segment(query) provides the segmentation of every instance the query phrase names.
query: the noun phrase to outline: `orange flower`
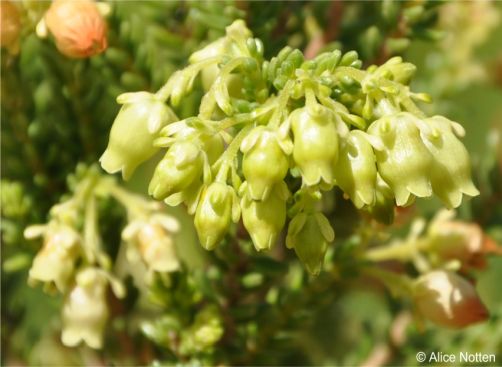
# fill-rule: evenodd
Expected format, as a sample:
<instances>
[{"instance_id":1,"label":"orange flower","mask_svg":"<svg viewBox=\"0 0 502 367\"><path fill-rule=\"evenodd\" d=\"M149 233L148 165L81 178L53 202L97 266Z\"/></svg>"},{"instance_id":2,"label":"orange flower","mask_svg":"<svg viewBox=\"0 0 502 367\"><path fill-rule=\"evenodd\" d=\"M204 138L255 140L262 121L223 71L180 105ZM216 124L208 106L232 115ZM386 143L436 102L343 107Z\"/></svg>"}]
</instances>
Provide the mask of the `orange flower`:
<instances>
[{"instance_id":1,"label":"orange flower","mask_svg":"<svg viewBox=\"0 0 502 367\"><path fill-rule=\"evenodd\" d=\"M76 58L83 58L93 56L102 52L106 49L107 45L106 30L106 24L95 3L89 0L55 0L45 15L45 21L50 31L53 35L56 41L56 45L60 52L69 57Z\"/></svg>"},{"instance_id":2,"label":"orange flower","mask_svg":"<svg viewBox=\"0 0 502 367\"><path fill-rule=\"evenodd\" d=\"M0 18L1 22L0 29L1 30L0 37L0 45L7 48L12 47L16 44L18 39L21 27L20 15L16 6L11 2L2 0L0 3Z\"/></svg>"},{"instance_id":3,"label":"orange flower","mask_svg":"<svg viewBox=\"0 0 502 367\"><path fill-rule=\"evenodd\" d=\"M463 278L454 273L448 271L438 270L421 276L416 281L414 285L414 300L418 310L421 315L438 325L453 328L462 328L472 324L484 321L489 317L488 311L481 301L473 285Z\"/></svg>"}]
</instances>

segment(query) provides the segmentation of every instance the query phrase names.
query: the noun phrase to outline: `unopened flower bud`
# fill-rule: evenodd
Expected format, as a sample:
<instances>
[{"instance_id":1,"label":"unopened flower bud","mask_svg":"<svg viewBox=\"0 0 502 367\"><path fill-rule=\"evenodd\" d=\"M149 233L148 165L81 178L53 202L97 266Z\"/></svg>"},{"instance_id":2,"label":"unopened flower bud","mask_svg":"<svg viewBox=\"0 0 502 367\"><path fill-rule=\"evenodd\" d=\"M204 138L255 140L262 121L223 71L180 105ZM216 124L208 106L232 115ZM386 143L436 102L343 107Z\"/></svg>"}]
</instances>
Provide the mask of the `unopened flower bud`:
<instances>
[{"instance_id":1,"label":"unopened flower bud","mask_svg":"<svg viewBox=\"0 0 502 367\"><path fill-rule=\"evenodd\" d=\"M100 162L103 169L109 173L115 173L122 170L122 175L125 180L129 179L139 164L145 161L154 155L160 149L153 146L153 142L157 136L158 131L167 124L177 120L176 116L169 107L162 102L156 99L155 95L145 92L123 94L117 98L118 102L124 104L116 117L110 132L110 137L107 149L100 158Z\"/></svg>"},{"instance_id":2,"label":"unopened flower bud","mask_svg":"<svg viewBox=\"0 0 502 367\"><path fill-rule=\"evenodd\" d=\"M21 28L21 22L19 12L15 4L8 0L2 0L0 3L0 46L10 49L14 48L18 42L18 40Z\"/></svg>"},{"instance_id":3,"label":"unopened flower bud","mask_svg":"<svg viewBox=\"0 0 502 367\"><path fill-rule=\"evenodd\" d=\"M244 226L249 233L255 247L258 251L270 249L276 242L279 234L285 224L286 218L286 200L289 193L285 184L281 182L274 187L267 199L261 200L253 200L247 192L241 200L242 217Z\"/></svg>"},{"instance_id":4,"label":"unopened flower bud","mask_svg":"<svg viewBox=\"0 0 502 367\"><path fill-rule=\"evenodd\" d=\"M316 275L320 272L326 251L329 243L333 241L335 236L333 229L324 215L320 213L298 213L291 221L289 225L286 241L287 248L294 248L298 257L307 269L312 275Z\"/></svg>"},{"instance_id":5,"label":"unopened flower bud","mask_svg":"<svg viewBox=\"0 0 502 367\"><path fill-rule=\"evenodd\" d=\"M239 19L234 21L232 24L226 27L226 35L211 43L191 55L189 59L190 63L193 64L215 56L227 55L234 56L244 56L242 46L235 40L245 40L252 37L252 33L246 26L245 22Z\"/></svg>"},{"instance_id":6,"label":"unopened flower bud","mask_svg":"<svg viewBox=\"0 0 502 367\"><path fill-rule=\"evenodd\" d=\"M212 250L221 241L228 230L232 219L236 222L239 216L239 205L237 201L237 196L233 188L221 182L214 182L205 188L203 191L197 207L194 221L200 242L205 249Z\"/></svg>"},{"instance_id":7,"label":"unopened flower bud","mask_svg":"<svg viewBox=\"0 0 502 367\"><path fill-rule=\"evenodd\" d=\"M333 117L331 111L317 104L317 111L314 113L307 107L297 109L290 115L294 137L293 159L301 172L304 183L308 186L323 183L330 186L333 182L333 167L338 157L338 136Z\"/></svg>"},{"instance_id":8,"label":"unopened flower bud","mask_svg":"<svg viewBox=\"0 0 502 367\"><path fill-rule=\"evenodd\" d=\"M63 320L62 343L67 346L76 346L82 341L92 348L98 349L102 347L104 329L108 315L108 310L106 302L106 298L107 278L99 271L91 267L80 272L76 278L76 284L65 299L62 316Z\"/></svg>"},{"instance_id":9,"label":"unopened flower bud","mask_svg":"<svg viewBox=\"0 0 502 367\"><path fill-rule=\"evenodd\" d=\"M252 200L265 200L269 195L274 185L282 181L286 175L289 167L287 156L281 148L278 142L276 133L263 127L257 127L244 139L241 145L241 150L244 154L242 165L243 173L249 185L249 194Z\"/></svg>"},{"instance_id":10,"label":"unopened flower bud","mask_svg":"<svg viewBox=\"0 0 502 367\"><path fill-rule=\"evenodd\" d=\"M194 322L190 328L190 332L193 339L193 343L195 350L202 351L206 350L215 344L223 335L224 331L220 314L219 313L217 307L210 305L200 311L195 317Z\"/></svg>"},{"instance_id":11,"label":"unopened flower bud","mask_svg":"<svg viewBox=\"0 0 502 367\"><path fill-rule=\"evenodd\" d=\"M149 194L153 196L156 200L161 200L171 195L182 191L189 186L201 175L203 166L203 157L199 147L195 144L189 141L181 141L173 144L168 150L164 157L157 166L149 185Z\"/></svg>"},{"instance_id":12,"label":"unopened flower bud","mask_svg":"<svg viewBox=\"0 0 502 367\"><path fill-rule=\"evenodd\" d=\"M394 57L381 67L385 67L388 62L389 66L384 69L389 71L392 76L392 80L398 83L403 84L408 84L416 71L416 66L412 64L407 62L402 62L402 57ZM393 62L389 61L393 60Z\"/></svg>"},{"instance_id":13,"label":"unopened flower bud","mask_svg":"<svg viewBox=\"0 0 502 367\"><path fill-rule=\"evenodd\" d=\"M377 172L374 152L370 144L366 139L361 131L357 130L353 130L349 134L346 139L342 140L338 162L335 166L334 175L337 184L350 198L357 208L361 208L365 205L373 205L375 201L375 191Z\"/></svg>"},{"instance_id":14,"label":"unopened flower bud","mask_svg":"<svg viewBox=\"0 0 502 367\"><path fill-rule=\"evenodd\" d=\"M94 1L86 0L55 0L51 5L45 16L45 21L50 31L54 36L58 50L66 56L74 58L83 58L93 56L102 52L106 49L107 45L106 30L106 23Z\"/></svg>"},{"instance_id":15,"label":"unopened flower bud","mask_svg":"<svg viewBox=\"0 0 502 367\"><path fill-rule=\"evenodd\" d=\"M473 285L461 277L454 273L441 270L437 270L426 274L418 278L414 284L413 290L415 303L420 314L436 324L447 327L456 328L462 328L478 322L485 321L488 317L488 311L479 298Z\"/></svg>"},{"instance_id":16,"label":"unopened flower bud","mask_svg":"<svg viewBox=\"0 0 502 367\"><path fill-rule=\"evenodd\" d=\"M223 56L225 55L238 57L242 55L242 51L236 43L235 40L227 35L209 44L202 49L193 53L189 59L190 63L193 64L218 56ZM201 79L204 90L207 91L212 87L221 70L217 63L213 63L202 68L201 73ZM241 98L242 96L243 79L236 75L230 74L225 79L225 84L230 96L237 98ZM233 27L233 29L242 28L237 32L241 32L243 37L251 37L251 32L243 25L238 25L238 27Z\"/></svg>"},{"instance_id":17,"label":"unopened flower bud","mask_svg":"<svg viewBox=\"0 0 502 367\"><path fill-rule=\"evenodd\" d=\"M429 178L432 162L432 157L429 151L425 146L421 138L419 129L416 124L417 118L410 113L403 112L381 118L372 123L368 129L368 133L381 139L384 149L375 151L379 174L395 193L397 206L404 206L410 202L410 195L412 194L418 197L426 197L431 196L432 190Z\"/></svg>"},{"instance_id":18,"label":"unopened flower bud","mask_svg":"<svg viewBox=\"0 0 502 367\"><path fill-rule=\"evenodd\" d=\"M471 196L478 196L479 192L473 184L471 179L469 154L464 146L454 134L454 128L458 129L458 134L463 135L463 128L459 125L441 116L435 116L424 121L430 126L431 132L423 134L423 142L434 158L430 174L433 192L450 208L454 208L459 206L462 200L462 193Z\"/></svg>"},{"instance_id":19,"label":"unopened flower bud","mask_svg":"<svg viewBox=\"0 0 502 367\"><path fill-rule=\"evenodd\" d=\"M65 290L74 270L74 264L79 252L80 235L71 227L54 223L51 223L47 226L34 226L28 227L25 231L25 238L33 238L44 235L44 245L40 252L36 255L29 273L30 281L39 281L49 283L53 283L61 293Z\"/></svg>"}]
</instances>

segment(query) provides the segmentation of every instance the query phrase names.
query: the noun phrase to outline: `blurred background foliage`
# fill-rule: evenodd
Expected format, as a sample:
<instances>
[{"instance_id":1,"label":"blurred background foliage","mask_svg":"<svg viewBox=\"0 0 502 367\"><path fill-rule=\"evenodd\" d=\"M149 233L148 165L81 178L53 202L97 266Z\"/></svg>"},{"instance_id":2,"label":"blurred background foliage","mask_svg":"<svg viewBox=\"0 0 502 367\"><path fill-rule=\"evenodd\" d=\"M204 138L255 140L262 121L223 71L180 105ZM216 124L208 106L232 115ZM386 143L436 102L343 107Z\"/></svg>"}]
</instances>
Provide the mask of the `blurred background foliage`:
<instances>
[{"instance_id":1,"label":"blurred background foliage","mask_svg":"<svg viewBox=\"0 0 502 367\"><path fill-rule=\"evenodd\" d=\"M128 294L124 301L109 297L112 316L107 327L104 350L94 351L87 347L67 348L59 342L61 297L46 295L40 288L27 286L27 273L39 246L22 238L26 225L47 221L48 209L67 195L67 181L79 163L96 163L106 145L109 129L119 108L114 99L122 92L141 90L156 91L174 71L185 65L191 52L224 34L225 27L235 19L244 18L252 32L265 43L266 57L274 56L285 44L302 49L308 58L329 49L356 50L365 64L382 63L393 55L401 55L419 69L411 87L431 94L435 103L427 106L429 114L442 114L462 124L467 132L464 142L471 153L475 180L482 195L464 203L458 211L461 219L478 223L495 242L502 243L502 24L502 2L476 1L465 2L413 1L334 2L174 1L125 1L109 2L107 51L90 59L74 60L60 55L51 39L40 39L34 30L50 3L25 0L17 3L23 21L18 48L2 49L1 72L1 129L2 341L2 365L162 365L166 364L301 365L416 365L416 351L456 353L460 351L494 353L502 364L502 257L489 258L485 268L474 274L479 292L491 315L489 321L457 332L411 322L410 305L395 299L379 284L359 275L351 259L361 235L379 231L382 238L405 237L413 217L431 218L441 207L436 200L421 200L391 227L382 227L359 215L349 202L334 198L330 218L337 233L337 241L326 257L325 271L315 278L308 277L294 255L278 247L270 254L257 254L239 227L234 230L234 239L211 254L200 249L191 220L182 208L169 209L183 224L175 242L185 270L172 276L168 285L158 281L144 298L128 280ZM101 202L101 229L109 254L118 254L120 230L126 223L124 211L109 201ZM143 194L156 162L143 165L125 186ZM180 117L194 115L202 94L196 90L176 110Z\"/></svg>"}]
</instances>

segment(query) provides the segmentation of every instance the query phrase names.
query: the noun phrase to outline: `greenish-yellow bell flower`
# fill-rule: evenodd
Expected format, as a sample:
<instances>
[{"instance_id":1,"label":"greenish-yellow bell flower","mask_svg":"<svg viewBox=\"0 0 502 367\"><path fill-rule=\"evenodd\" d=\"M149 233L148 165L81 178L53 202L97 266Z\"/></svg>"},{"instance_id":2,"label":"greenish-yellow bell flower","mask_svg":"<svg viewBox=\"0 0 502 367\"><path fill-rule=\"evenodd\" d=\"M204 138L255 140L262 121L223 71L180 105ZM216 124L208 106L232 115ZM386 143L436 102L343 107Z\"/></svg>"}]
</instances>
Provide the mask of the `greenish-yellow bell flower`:
<instances>
[{"instance_id":1,"label":"greenish-yellow bell flower","mask_svg":"<svg viewBox=\"0 0 502 367\"><path fill-rule=\"evenodd\" d=\"M239 205L237 200L237 196L233 188L221 182L213 182L203 190L195 214L194 222L200 242L205 249L210 250L215 248L217 244L221 241L228 230L232 219L237 222L239 215Z\"/></svg>"},{"instance_id":2,"label":"greenish-yellow bell flower","mask_svg":"<svg viewBox=\"0 0 502 367\"><path fill-rule=\"evenodd\" d=\"M391 188L395 195L397 206L404 206L411 201L410 195L412 194L418 197L428 197L432 195L432 189L429 177L433 162L433 158L429 151L424 144L417 126L420 122L416 116L406 112L401 112L396 114L383 117L373 122L367 130L369 134L380 138L384 149L376 149L375 154L379 173L384 180Z\"/></svg>"},{"instance_id":3,"label":"greenish-yellow bell flower","mask_svg":"<svg viewBox=\"0 0 502 367\"><path fill-rule=\"evenodd\" d=\"M293 158L301 173L305 185L312 186L321 183L329 186L333 184L333 169L338 157L338 137L333 114L330 110L320 105L316 105L316 108L311 108L305 107L297 109L290 114L294 139Z\"/></svg>"},{"instance_id":4,"label":"greenish-yellow bell flower","mask_svg":"<svg viewBox=\"0 0 502 367\"><path fill-rule=\"evenodd\" d=\"M109 173L115 173L122 170L122 175L125 180L129 179L139 164L145 161L151 157L157 152L159 148L153 146L153 142L156 138L160 129L168 124L177 120L177 118L173 111L153 94L145 92L138 92L136 93L127 93L120 95L117 99L118 103L123 104L111 128L109 142L107 148L101 157L100 162L103 169Z\"/></svg>"},{"instance_id":5,"label":"greenish-yellow bell flower","mask_svg":"<svg viewBox=\"0 0 502 367\"><path fill-rule=\"evenodd\" d=\"M243 173L249 185L249 195L252 200L266 200L275 184L281 182L287 174L289 166L287 157L285 153L281 148L278 141L277 133L260 125L252 131L243 141L241 145L241 150L244 154L242 165Z\"/></svg>"},{"instance_id":6,"label":"greenish-yellow bell flower","mask_svg":"<svg viewBox=\"0 0 502 367\"><path fill-rule=\"evenodd\" d=\"M221 134L211 134L201 133L197 130L191 127L186 126L174 135L176 139L182 141L189 141L195 145L199 146L204 161L211 165L221 156L225 149L224 141ZM202 175L198 175L190 184L179 191L169 194L164 201L167 204L171 206L176 206L182 203L187 204L187 210L189 214L194 214L195 212L202 188L203 179ZM209 172L209 170L201 170L205 174Z\"/></svg>"},{"instance_id":7,"label":"greenish-yellow bell flower","mask_svg":"<svg viewBox=\"0 0 502 367\"><path fill-rule=\"evenodd\" d=\"M209 164L213 164L221 155L225 149L225 145L221 134L214 134L202 133L198 130L192 127L184 126L174 135L176 139L180 141L189 140L199 145L201 150L206 154Z\"/></svg>"},{"instance_id":8,"label":"greenish-yellow bell flower","mask_svg":"<svg viewBox=\"0 0 502 367\"><path fill-rule=\"evenodd\" d=\"M171 195L182 191L189 186L201 175L204 161L202 153L198 145L190 141L181 141L173 144L168 150L164 158L160 161L155 170L149 186L149 194L158 200L162 200Z\"/></svg>"},{"instance_id":9,"label":"greenish-yellow bell flower","mask_svg":"<svg viewBox=\"0 0 502 367\"><path fill-rule=\"evenodd\" d=\"M473 196L479 195L479 192L474 185L471 179L471 170L469 154L465 147L457 137L454 132L462 136L464 132L461 126L441 116L435 116L425 120L432 130L428 133L422 134L424 143L427 148L434 157L430 175L433 191L444 203L449 208L454 208L459 206L462 200L462 194Z\"/></svg>"},{"instance_id":10,"label":"greenish-yellow bell flower","mask_svg":"<svg viewBox=\"0 0 502 367\"><path fill-rule=\"evenodd\" d=\"M335 166L334 175L337 184L350 198L356 207L360 209L365 205L373 205L375 201L375 191L377 171L376 166L375 155L371 145L366 138L363 132L359 130L352 130L345 139L341 140L339 158Z\"/></svg>"},{"instance_id":11,"label":"greenish-yellow bell flower","mask_svg":"<svg viewBox=\"0 0 502 367\"><path fill-rule=\"evenodd\" d=\"M44 239L44 246L35 257L31 268L29 272L29 282L34 282L38 281L55 285L60 292L64 292L74 272L75 263L80 254L81 236L70 226L53 221L46 225L35 225L28 227L25 231L25 237L29 239L38 237L43 235Z\"/></svg>"},{"instance_id":12,"label":"greenish-yellow bell flower","mask_svg":"<svg viewBox=\"0 0 502 367\"><path fill-rule=\"evenodd\" d=\"M317 212L307 213L302 212L296 215L291 221L289 225L286 241L286 246L294 249L298 257L307 269L312 275L316 275L320 272L328 244L334 240L335 234L326 217L322 214Z\"/></svg>"},{"instance_id":13,"label":"greenish-yellow bell flower","mask_svg":"<svg viewBox=\"0 0 502 367\"><path fill-rule=\"evenodd\" d=\"M249 186L241 201L241 205L242 217L244 226L250 235L254 245L258 251L270 249L276 242L279 234L285 225L286 217L286 201L289 195L289 191L283 181L272 188L270 195L265 200L253 200L249 192Z\"/></svg>"},{"instance_id":14,"label":"greenish-yellow bell flower","mask_svg":"<svg viewBox=\"0 0 502 367\"><path fill-rule=\"evenodd\" d=\"M106 297L107 279L101 272L92 268L87 268L79 273L76 278L76 284L66 297L63 308L62 316L63 320L62 341L65 346L76 346L82 341L92 348L97 349L101 348L103 343L103 334L109 312L106 301Z\"/></svg>"}]
</instances>

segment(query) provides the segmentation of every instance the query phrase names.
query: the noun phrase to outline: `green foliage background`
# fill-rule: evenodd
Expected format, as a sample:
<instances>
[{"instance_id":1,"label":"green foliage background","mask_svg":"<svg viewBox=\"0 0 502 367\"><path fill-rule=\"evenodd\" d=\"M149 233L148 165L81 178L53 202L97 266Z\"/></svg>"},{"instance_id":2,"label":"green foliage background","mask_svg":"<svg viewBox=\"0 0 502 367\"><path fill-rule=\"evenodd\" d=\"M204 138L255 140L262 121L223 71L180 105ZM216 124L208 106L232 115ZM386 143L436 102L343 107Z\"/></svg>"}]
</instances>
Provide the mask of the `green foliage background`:
<instances>
[{"instance_id":1,"label":"green foliage background","mask_svg":"<svg viewBox=\"0 0 502 367\"><path fill-rule=\"evenodd\" d=\"M178 251L187 271L173 277L170 288L160 284L152 290L154 305L138 304L139 296L130 283L124 303L114 300L104 350L95 352L85 347L68 349L59 343L61 297L48 295L26 284L28 271L39 244L26 241L21 234L28 224L46 222L49 208L67 195L67 180L79 162L95 164L106 146L109 130L119 107L115 102L116 95L128 91L159 89L172 72L185 65L190 53L224 33L224 28L236 18L245 18L253 34L264 41L267 57L273 56L286 44L305 50L322 33L322 49L356 50L367 64L382 62L393 54L400 54L419 68L412 87L433 95L430 114L442 114L462 124L468 132L464 141L472 156L475 180L482 194L459 208L460 218L479 223L492 238L502 243L502 45L502 2L487 3L484 11L452 28L441 22L443 2L231 2L126 1L110 2L112 11L107 20L109 27L109 48L101 55L86 60L70 60L58 53L51 39L39 39L33 29L49 4L25 1L21 47L17 56L2 49L1 89L2 152L2 365L96 365L102 363L122 365L154 364L359 365L377 348L388 348L390 365L416 365L416 351L455 353L462 351L494 353L502 364L502 258L491 257L485 270L476 275L479 293L492 314L488 322L459 331L445 330L429 325L422 331L411 323L404 328L405 341L397 343L390 334L396 326L396 318L412 306L393 299L383 287L359 277L350 259L358 244L355 234L365 223L351 205L339 200L330 214L337 234L336 248L329 251L324 272L318 278L309 278L293 255L276 250L272 255L255 253L250 242L236 228L234 236L241 244L230 241L213 254L201 250L191 221L182 208L170 209L182 222L183 231L177 237ZM181 335L197 328L197 316L205 305L219 305L225 334L217 344L208 346L192 345L181 351L168 340L168 330L178 330ZM104 202L101 228L109 253L116 254L125 220L123 211L111 202ZM130 189L144 194L155 162L143 165L126 185ZM487 34L461 59L454 59L455 48L470 47L462 35L481 31L484 26ZM202 93L194 91L176 111L181 118L196 111ZM440 207L438 201L420 201L414 215L431 218ZM385 231L404 237L409 227L393 226ZM442 42L448 36L456 37L448 49ZM471 63L484 72L484 77L472 72ZM492 28L486 19L496 17L500 20ZM422 13L412 6L423 4ZM445 6L469 6L462 2Z\"/></svg>"}]
</instances>

